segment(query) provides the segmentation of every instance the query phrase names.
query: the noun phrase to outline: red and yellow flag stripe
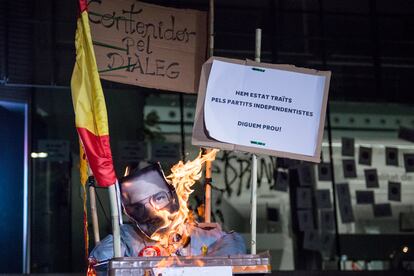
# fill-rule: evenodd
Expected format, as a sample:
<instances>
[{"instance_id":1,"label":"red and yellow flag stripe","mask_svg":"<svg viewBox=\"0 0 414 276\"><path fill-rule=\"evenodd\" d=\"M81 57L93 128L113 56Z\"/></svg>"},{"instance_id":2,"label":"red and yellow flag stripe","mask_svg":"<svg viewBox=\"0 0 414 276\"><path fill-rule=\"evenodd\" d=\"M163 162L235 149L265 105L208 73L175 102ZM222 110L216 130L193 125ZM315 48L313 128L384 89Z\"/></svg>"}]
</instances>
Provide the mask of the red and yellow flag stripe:
<instances>
[{"instance_id":1,"label":"red and yellow flag stripe","mask_svg":"<svg viewBox=\"0 0 414 276\"><path fill-rule=\"evenodd\" d=\"M116 177L114 169L109 137L108 121L105 100L99 76L92 41L88 17L86 0L79 0L81 12L77 22L77 26L75 43L76 47L76 61L72 76L71 83L72 98L76 120L76 127L81 141L90 167L98 185L106 187L112 185L116 182Z\"/></svg>"}]
</instances>

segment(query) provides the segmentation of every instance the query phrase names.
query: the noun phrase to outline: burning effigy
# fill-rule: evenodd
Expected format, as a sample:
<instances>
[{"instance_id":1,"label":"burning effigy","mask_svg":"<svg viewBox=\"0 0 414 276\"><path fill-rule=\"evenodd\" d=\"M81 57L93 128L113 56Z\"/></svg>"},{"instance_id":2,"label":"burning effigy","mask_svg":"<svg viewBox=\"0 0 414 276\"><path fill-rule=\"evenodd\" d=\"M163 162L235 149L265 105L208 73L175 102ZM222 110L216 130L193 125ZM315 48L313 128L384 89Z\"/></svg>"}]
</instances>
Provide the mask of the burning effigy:
<instances>
[{"instance_id":1,"label":"burning effigy","mask_svg":"<svg viewBox=\"0 0 414 276\"><path fill-rule=\"evenodd\" d=\"M214 160L217 150L213 150L204 155L200 153L196 159L185 163L181 161L172 167L171 174L165 177L159 162L136 172L131 173L119 181L123 210L133 224L122 224L121 229L121 252L124 257L183 256L219 256L240 255L246 253L245 241L237 232L226 232L222 230L220 225L216 223L201 223L197 222L188 206L189 195L194 191L192 187L202 176L202 170L204 162ZM90 261L100 263L113 258L113 238L111 234L97 244L90 254Z\"/></svg>"}]
</instances>

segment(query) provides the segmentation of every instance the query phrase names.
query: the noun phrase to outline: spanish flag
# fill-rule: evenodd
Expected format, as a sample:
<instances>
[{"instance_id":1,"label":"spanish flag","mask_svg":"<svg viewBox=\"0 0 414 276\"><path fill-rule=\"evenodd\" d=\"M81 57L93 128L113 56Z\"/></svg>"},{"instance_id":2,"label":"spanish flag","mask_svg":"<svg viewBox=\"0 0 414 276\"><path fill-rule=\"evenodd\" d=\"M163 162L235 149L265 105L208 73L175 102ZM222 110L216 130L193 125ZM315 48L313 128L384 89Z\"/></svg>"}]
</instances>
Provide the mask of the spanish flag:
<instances>
[{"instance_id":1,"label":"spanish flag","mask_svg":"<svg viewBox=\"0 0 414 276\"><path fill-rule=\"evenodd\" d=\"M72 76L71 83L72 98L75 114L77 131L85 152L87 160L98 185L105 187L115 184L116 180L110 144L106 106L98 71L94 52L88 19L87 4L87 0L79 0L80 11L80 15L77 22L76 39L75 43L76 47L76 61Z\"/></svg>"}]
</instances>

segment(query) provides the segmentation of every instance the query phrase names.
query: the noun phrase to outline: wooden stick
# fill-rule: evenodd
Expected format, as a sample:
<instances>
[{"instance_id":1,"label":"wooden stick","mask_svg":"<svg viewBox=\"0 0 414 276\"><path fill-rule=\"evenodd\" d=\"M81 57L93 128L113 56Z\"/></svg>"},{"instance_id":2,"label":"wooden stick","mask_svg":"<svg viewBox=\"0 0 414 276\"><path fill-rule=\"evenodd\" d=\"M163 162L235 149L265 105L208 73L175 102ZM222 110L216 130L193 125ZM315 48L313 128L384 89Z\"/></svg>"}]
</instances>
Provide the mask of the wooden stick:
<instances>
[{"instance_id":1,"label":"wooden stick","mask_svg":"<svg viewBox=\"0 0 414 276\"><path fill-rule=\"evenodd\" d=\"M121 254L120 232L120 230L119 215L117 197L115 188L115 184L108 187L109 197L110 203L111 217L112 227L113 237L114 257L122 257Z\"/></svg>"},{"instance_id":2,"label":"wooden stick","mask_svg":"<svg viewBox=\"0 0 414 276\"><path fill-rule=\"evenodd\" d=\"M251 254L256 254L256 236L257 228L256 230L257 222L257 156L254 154L252 154L252 167L251 172L252 170L251 185L251 205L252 203L251 210Z\"/></svg>"},{"instance_id":3,"label":"wooden stick","mask_svg":"<svg viewBox=\"0 0 414 276\"><path fill-rule=\"evenodd\" d=\"M212 57L214 54L214 0L209 0L209 46L208 57Z\"/></svg>"},{"instance_id":4,"label":"wooden stick","mask_svg":"<svg viewBox=\"0 0 414 276\"><path fill-rule=\"evenodd\" d=\"M211 183L212 165L212 161L206 161L205 176L205 203L204 220L207 224L211 222ZM208 150L205 152L207 153L210 151Z\"/></svg>"},{"instance_id":5,"label":"wooden stick","mask_svg":"<svg viewBox=\"0 0 414 276\"><path fill-rule=\"evenodd\" d=\"M254 154L252 154L252 169L251 174L252 172L251 182L252 180L251 186L252 190L251 191L251 205L252 203L251 212L251 254L256 254L256 235L257 229L256 231L257 221L257 156ZM255 61L260 63L261 45L261 29L256 29L255 42Z\"/></svg>"},{"instance_id":6,"label":"wooden stick","mask_svg":"<svg viewBox=\"0 0 414 276\"><path fill-rule=\"evenodd\" d=\"M211 220L211 190L212 168L212 161L206 161L205 174L205 198L204 221L210 224ZM209 41L208 56L210 57L214 55L214 0L209 0ZM207 148L205 153L208 153L209 151Z\"/></svg>"},{"instance_id":7,"label":"wooden stick","mask_svg":"<svg viewBox=\"0 0 414 276\"><path fill-rule=\"evenodd\" d=\"M89 186L89 187L90 206L91 210L92 224L93 228L94 240L95 245L100 242L99 225L97 213L96 202L96 192L95 187L91 186Z\"/></svg>"}]
</instances>

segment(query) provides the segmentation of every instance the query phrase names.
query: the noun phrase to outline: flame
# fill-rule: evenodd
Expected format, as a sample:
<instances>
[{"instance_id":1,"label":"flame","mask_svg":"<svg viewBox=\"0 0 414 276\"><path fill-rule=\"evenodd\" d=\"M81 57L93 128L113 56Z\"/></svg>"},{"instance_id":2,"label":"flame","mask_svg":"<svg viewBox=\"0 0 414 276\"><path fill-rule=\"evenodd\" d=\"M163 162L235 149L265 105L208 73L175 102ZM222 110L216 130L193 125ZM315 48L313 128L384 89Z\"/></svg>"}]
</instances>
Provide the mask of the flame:
<instances>
[{"instance_id":1,"label":"flame","mask_svg":"<svg viewBox=\"0 0 414 276\"><path fill-rule=\"evenodd\" d=\"M159 215L163 216L164 222L163 229L154 233L151 237L151 239L157 241L161 246L167 250L168 255L172 255L182 246L187 242L187 238L191 235L191 227L188 227L192 219L187 203L190 195L194 190L192 188L196 181L200 179L202 175L202 170L203 164L207 161L213 161L218 151L217 149L213 149L202 155L201 151L195 159L191 161L184 162L180 161L172 167L171 171L172 173L166 177L168 179L175 189L179 200L179 209L176 213L172 214L165 210L159 210ZM180 239L181 240L172 242L172 239L179 235Z\"/></svg>"},{"instance_id":2,"label":"flame","mask_svg":"<svg viewBox=\"0 0 414 276\"><path fill-rule=\"evenodd\" d=\"M195 260L195 265L200 267L204 266L204 262L202 260L198 259Z\"/></svg>"},{"instance_id":3,"label":"flame","mask_svg":"<svg viewBox=\"0 0 414 276\"><path fill-rule=\"evenodd\" d=\"M88 264L87 271L86 275L89 276L95 276L97 275L96 271L94 267L97 263L98 262L94 259L88 259Z\"/></svg>"},{"instance_id":4,"label":"flame","mask_svg":"<svg viewBox=\"0 0 414 276\"><path fill-rule=\"evenodd\" d=\"M158 268L163 268L170 267L176 264L178 265L182 265L183 264L180 259L176 256L170 256L165 258L164 258L157 263L156 266Z\"/></svg>"},{"instance_id":5,"label":"flame","mask_svg":"<svg viewBox=\"0 0 414 276\"><path fill-rule=\"evenodd\" d=\"M159 269L165 269L169 267L178 266L185 266L185 262L181 261L179 257L175 256L170 256L162 259L154 266L158 268ZM194 259L193 262L193 266L201 267L205 266L205 262L203 260L199 259ZM158 272L161 272L162 274L162 270Z\"/></svg>"}]
</instances>

